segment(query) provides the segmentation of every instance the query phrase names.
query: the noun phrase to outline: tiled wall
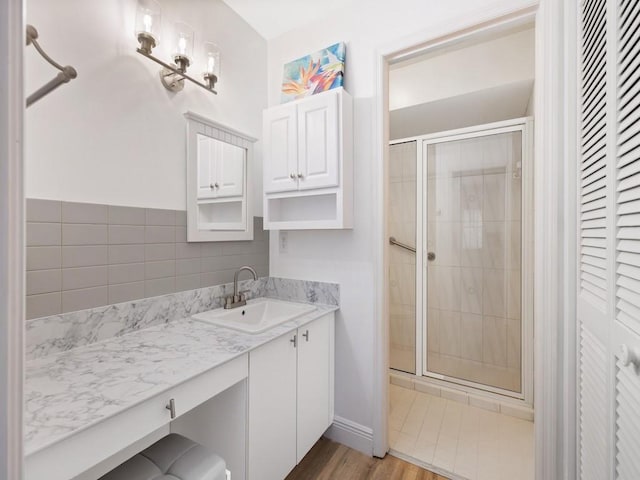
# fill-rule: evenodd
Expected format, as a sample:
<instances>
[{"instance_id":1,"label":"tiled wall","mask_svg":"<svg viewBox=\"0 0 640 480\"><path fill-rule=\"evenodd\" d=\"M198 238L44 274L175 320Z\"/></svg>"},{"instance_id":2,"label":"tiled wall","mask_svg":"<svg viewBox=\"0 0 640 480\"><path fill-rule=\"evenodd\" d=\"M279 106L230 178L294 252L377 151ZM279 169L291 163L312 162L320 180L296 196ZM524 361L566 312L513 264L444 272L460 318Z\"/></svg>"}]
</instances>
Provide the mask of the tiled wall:
<instances>
[{"instance_id":1,"label":"tiled wall","mask_svg":"<svg viewBox=\"0 0 640 480\"><path fill-rule=\"evenodd\" d=\"M243 265L254 266L259 276L268 276L268 232L263 231L261 218L254 218L254 241L186 243L186 211L178 211L76 203L34 199L27 199L27 318L34 318L231 282L236 269Z\"/></svg>"},{"instance_id":2,"label":"tiled wall","mask_svg":"<svg viewBox=\"0 0 640 480\"><path fill-rule=\"evenodd\" d=\"M416 281L416 254L396 246L389 246L390 318L390 367L413 374L416 370L415 361L416 335L415 331ZM416 246L416 154L416 141L390 146L389 234L401 242L412 246Z\"/></svg>"}]
</instances>

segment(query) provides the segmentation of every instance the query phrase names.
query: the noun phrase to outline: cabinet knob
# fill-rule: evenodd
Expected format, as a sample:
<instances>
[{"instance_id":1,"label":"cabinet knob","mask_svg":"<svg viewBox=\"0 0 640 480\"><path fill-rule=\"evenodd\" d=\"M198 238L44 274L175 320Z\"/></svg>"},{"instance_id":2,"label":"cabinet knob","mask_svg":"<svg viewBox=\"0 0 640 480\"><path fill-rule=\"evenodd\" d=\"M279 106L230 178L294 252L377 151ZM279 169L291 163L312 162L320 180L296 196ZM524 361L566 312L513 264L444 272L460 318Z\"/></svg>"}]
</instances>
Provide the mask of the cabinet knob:
<instances>
[{"instance_id":1,"label":"cabinet knob","mask_svg":"<svg viewBox=\"0 0 640 480\"><path fill-rule=\"evenodd\" d=\"M216 182L214 185L214 186L217 190L219 188L219 184Z\"/></svg>"},{"instance_id":2,"label":"cabinet knob","mask_svg":"<svg viewBox=\"0 0 640 480\"><path fill-rule=\"evenodd\" d=\"M168 404L167 404L165 408L170 411L171 420L176 418L175 404L175 400L173 398L171 399L170 399Z\"/></svg>"},{"instance_id":3,"label":"cabinet knob","mask_svg":"<svg viewBox=\"0 0 640 480\"><path fill-rule=\"evenodd\" d=\"M295 349L297 346L297 335L293 334L295 335L290 339L290 341Z\"/></svg>"},{"instance_id":4,"label":"cabinet knob","mask_svg":"<svg viewBox=\"0 0 640 480\"><path fill-rule=\"evenodd\" d=\"M640 368L640 357L639 352L635 349L628 347L625 343L621 347L621 354L620 359L624 366L628 366L632 364L636 369Z\"/></svg>"},{"instance_id":5,"label":"cabinet knob","mask_svg":"<svg viewBox=\"0 0 640 480\"><path fill-rule=\"evenodd\" d=\"M210 189L214 189L214 187L215 189L214 184L211 183L209 186Z\"/></svg>"},{"instance_id":6,"label":"cabinet knob","mask_svg":"<svg viewBox=\"0 0 640 480\"><path fill-rule=\"evenodd\" d=\"M291 179L295 180L297 178L295 173L291 173L290 176Z\"/></svg>"},{"instance_id":7,"label":"cabinet knob","mask_svg":"<svg viewBox=\"0 0 640 480\"><path fill-rule=\"evenodd\" d=\"M305 338L306 342L309 342L309 330L306 330L303 334L302 336Z\"/></svg>"},{"instance_id":8,"label":"cabinet knob","mask_svg":"<svg viewBox=\"0 0 640 480\"><path fill-rule=\"evenodd\" d=\"M304 178L304 175L302 173L298 173L297 176L297 178L302 179Z\"/></svg>"}]
</instances>

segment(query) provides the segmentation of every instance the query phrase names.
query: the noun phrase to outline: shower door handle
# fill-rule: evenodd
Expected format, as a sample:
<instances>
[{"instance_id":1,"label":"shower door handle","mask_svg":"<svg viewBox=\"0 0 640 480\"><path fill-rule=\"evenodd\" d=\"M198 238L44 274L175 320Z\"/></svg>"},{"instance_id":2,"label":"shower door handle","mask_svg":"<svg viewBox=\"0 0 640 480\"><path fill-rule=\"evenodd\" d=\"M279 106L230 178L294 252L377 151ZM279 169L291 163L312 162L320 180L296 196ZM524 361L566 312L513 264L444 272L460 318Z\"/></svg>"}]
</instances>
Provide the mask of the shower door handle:
<instances>
[{"instance_id":1,"label":"shower door handle","mask_svg":"<svg viewBox=\"0 0 640 480\"><path fill-rule=\"evenodd\" d=\"M436 258L436 254L433 252L428 252L427 255L427 260L430 261L434 261Z\"/></svg>"}]
</instances>

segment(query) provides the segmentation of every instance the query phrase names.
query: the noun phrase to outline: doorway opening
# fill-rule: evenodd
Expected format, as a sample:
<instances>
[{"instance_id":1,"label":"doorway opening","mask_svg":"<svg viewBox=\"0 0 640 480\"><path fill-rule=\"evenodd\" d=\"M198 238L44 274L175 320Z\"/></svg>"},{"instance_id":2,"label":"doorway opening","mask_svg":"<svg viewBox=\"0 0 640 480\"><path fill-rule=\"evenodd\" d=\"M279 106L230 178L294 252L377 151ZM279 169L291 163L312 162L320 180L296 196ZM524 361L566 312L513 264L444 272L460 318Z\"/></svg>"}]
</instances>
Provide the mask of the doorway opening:
<instances>
[{"instance_id":1,"label":"doorway opening","mask_svg":"<svg viewBox=\"0 0 640 480\"><path fill-rule=\"evenodd\" d=\"M389 441L392 453L440 473L459 475L472 479L503 470L505 464L517 469L510 478L533 478L533 274L532 155L533 92L535 80L534 25L526 22L485 36L428 52L389 66L389 158L387 188L389 365L390 369ZM479 432L494 432L488 438Z\"/></svg>"}]
</instances>

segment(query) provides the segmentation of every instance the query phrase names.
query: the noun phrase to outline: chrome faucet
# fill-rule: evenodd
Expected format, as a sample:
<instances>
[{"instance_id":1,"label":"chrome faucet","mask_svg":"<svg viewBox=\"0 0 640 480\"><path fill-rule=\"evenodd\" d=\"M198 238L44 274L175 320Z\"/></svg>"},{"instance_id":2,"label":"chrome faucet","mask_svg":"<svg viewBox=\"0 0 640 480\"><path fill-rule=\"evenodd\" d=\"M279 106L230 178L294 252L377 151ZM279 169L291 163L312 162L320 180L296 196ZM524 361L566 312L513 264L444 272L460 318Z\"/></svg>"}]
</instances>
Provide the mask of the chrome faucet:
<instances>
[{"instance_id":1,"label":"chrome faucet","mask_svg":"<svg viewBox=\"0 0 640 480\"><path fill-rule=\"evenodd\" d=\"M230 309L246 305L246 300L245 291L238 292L238 277L241 271L246 270L252 273L254 282L257 278L257 274L253 268L249 266L243 266L235 272L234 277L234 289L233 294L226 297L225 299L224 308L226 309Z\"/></svg>"}]
</instances>

